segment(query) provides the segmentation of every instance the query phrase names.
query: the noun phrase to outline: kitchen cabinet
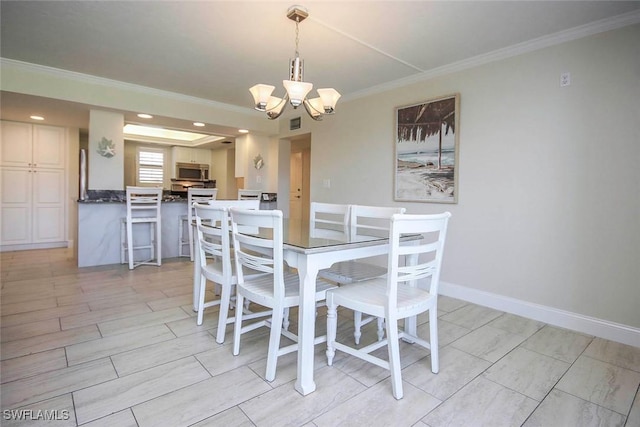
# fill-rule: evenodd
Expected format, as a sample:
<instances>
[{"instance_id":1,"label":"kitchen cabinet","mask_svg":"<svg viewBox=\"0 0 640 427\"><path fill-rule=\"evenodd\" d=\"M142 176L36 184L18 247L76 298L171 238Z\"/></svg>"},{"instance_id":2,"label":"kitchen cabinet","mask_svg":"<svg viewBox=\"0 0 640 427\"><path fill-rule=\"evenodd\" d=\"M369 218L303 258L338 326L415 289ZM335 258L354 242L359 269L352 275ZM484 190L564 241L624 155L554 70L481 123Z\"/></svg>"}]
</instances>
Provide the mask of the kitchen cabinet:
<instances>
[{"instance_id":1,"label":"kitchen cabinet","mask_svg":"<svg viewBox=\"0 0 640 427\"><path fill-rule=\"evenodd\" d=\"M65 168L65 150L66 144L65 129L60 127L41 125L33 125L28 123L1 121L0 155L0 165L4 166L57 168Z\"/></svg>"},{"instance_id":2,"label":"kitchen cabinet","mask_svg":"<svg viewBox=\"0 0 640 427\"><path fill-rule=\"evenodd\" d=\"M2 192L0 196L1 226L1 245L16 245L15 249L21 249L20 245L25 245L23 249L38 248L37 244L66 244L65 226L66 218L66 129L57 127L37 125L25 123L0 121L2 138L0 142L0 177L2 184Z\"/></svg>"},{"instance_id":3,"label":"kitchen cabinet","mask_svg":"<svg viewBox=\"0 0 640 427\"><path fill-rule=\"evenodd\" d=\"M63 169L24 168L3 167L0 173L3 185L1 199L2 223L2 245L16 245L37 243L60 242L65 240L64 229L65 217L64 192L65 174Z\"/></svg>"},{"instance_id":4,"label":"kitchen cabinet","mask_svg":"<svg viewBox=\"0 0 640 427\"><path fill-rule=\"evenodd\" d=\"M193 148L174 146L172 149L172 153L173 163L192 163L205 164L210 166L211 160L211 151L208 149L203 149Z\"/></svg>"}]
</instances>

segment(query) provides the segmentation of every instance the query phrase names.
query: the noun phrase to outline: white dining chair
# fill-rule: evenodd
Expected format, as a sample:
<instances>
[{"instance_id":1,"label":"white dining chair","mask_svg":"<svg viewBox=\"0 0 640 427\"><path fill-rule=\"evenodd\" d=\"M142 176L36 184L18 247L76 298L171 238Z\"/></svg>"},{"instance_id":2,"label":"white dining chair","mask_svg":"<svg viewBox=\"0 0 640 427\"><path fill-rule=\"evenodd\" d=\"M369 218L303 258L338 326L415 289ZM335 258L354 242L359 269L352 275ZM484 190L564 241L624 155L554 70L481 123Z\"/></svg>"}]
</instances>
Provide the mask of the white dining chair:
<instances>
[{"instance_id":1,"label":"white dining chair","mask_svg":"<svg viewBox=\"0 0 640 427\"><path fill-rule=\"evenodd\" d=\"M162 258L161 227L161 205L163 194L163 188L126 186L126 217L122 218L121 223L121 263L125 264L128 260L129 269L132 270L141 265L161 265ZM148 225L149 239L145 242L141 236L145 233L139 233L135 239L134 236L134 225ZM136 252L146 251L150 256L136 260Z\"/></svg>"},{"instance_id":2,"label":"white dining chair","mask_svg":"<svg viewBox=\"0 0 640 427\"><path fill-rule=\"evenodd\" d=\"M190 187L187 191L187 215L182 215L179 219L179 257L184 257L189 256L191 261L194 261L194 254L195 250L194 241L195 219L193 205L195 202L200 203L204 203L210 200L216 200L218 190L215 188L196 188ZM186 224L188 236L185 239L184 232L185 226ZM188 246L188 252L183 249Z\"/></svg>"},{"instance_id":3,"label":"white dining chair","mask_svg":"<svg viewBox=\"0 0 640 427\"><path fill-rule=\"evenodd\" d=\"M310 202L310 222L309 220L310 231L309 235L313 238L326 238L338 240L348 239L349 230L348 225L350 208L348 204L340 204L317 202Z\"/></svg>"},{"instance_id":4,"label":"white dining chair","mask_svg":"<svg viewBox=\"0 0 640 427\"><path fill-rule=\"evenodd\" d=\"M328 365L332 365L336 349L386 369L390 370L393 395L397 400L403 397L399 343L400 338L431 350L431 371L437 374L439 370L437 316L437 302L442 260L448 222L451 214L446 212L442 214L424 215L396 214L391 217L389 238L391 247L388 259L388 274L383 278L370 279L328 291L326 295L327 310L327 357ZM344 307L385 319L386 337L362 348L358 349L336 341L337 319L337 307ZM398 329L398 320L414 316L429 311L429 341L419 338L415 332ZM421 233L423 238L417 245L400 245L400 236L408 233ZM381 359L370 353L384 346L388 347L388 360ZM418 286L418 281L423 282L423 287ZM404 263L403 257L407 257L408 262Z\"/></svg>"},{"instance_id":5,"label":"white dining chair","mask_svg":"<svg viewBox=\"0 0 640 427\"><path fill-rule=\"evenodd\" d=\"M226 325L234 321L234 317L229 317L229 310L232 304L234 287L237 282L237 276L235 272L235 266L232 262L230 243L230 231L228 207L194 203L195 213L197 243L196 247L199 252L197 259L200 265L199 290L197 309L197 325L202 325L204 309L212 306L219 305L218 323L216 337L217 343L223 343L226 330ZM206 285L208 280L220 286L220 298L205 302ZM244 276L252 279L265 273L260 273L253 275L248 270ZM250 318L263 316L271 314L267 313L248 314Z\"/></svg>"},{"instance_id":6,"label":"white dining chair","mask_svg":"<svg viewBox=\"0 0 640 427\"><path fill-rule=\"evenodd\" d=\"M283 221L282 212L278 210L251 211L232 207L230 210L232 225L233 244L238 282L236 286L236 306L242 306L245 298L254 303L271 309L271 320L263 320L243 326L243 315L241 310L236 310L234 333L233 354L238 356L240 349L240 340L242 334L263 326L271 327L269 340L265 380L274 381L278 357L297 350L297 336L283 327L285 309L300 305L300 287L298 274L284 269L283 248ZM323 300L327 290L336 286L319 278L316 284L315 298L316 302ZM250 280L244 273L243 268L268 273L268 276ZM295 342L291 345L280 347L280 339L281 335ZM323 342L326 338L316 338L316 343ZM258 231L266 234L257 236Z\"/></svg>"},{"instance_id":7,"label":"white dining chair","mask_svg":"<svg viewBox=\"0 0 640 427\"><path fill-rule=\"evenodd\" d=\"M259 209L259 201L255 200L247 200L243 201L233 200L217 200L208 200L205 204L219 208L226 208L227 210L232 206L237 206L249 209ZM199 260L199 250L194 250L194 262L193 289L193 310L197 312L199 304L198 302L200 290L201 264L201 260ZM216 283L215 288L215 294L220 296L221 287L220 283Z\"/></svg>"},{"instance_id":8,"label":"white dining chair","mask_svg":"<svg viewBox=\"0 0 640 427\"><path fill-rule=\"evenodd\" d=\"M392 215L405 213L406 209L401 207L386 207L355 205L350 205L348 225L350 240L357 240L359 236L372 236L387 237L389 232L389 221ZM347 285L372 278L384 276L388 271L385 267L361 260L353 260L336 263L327 269L320 270L319 276L343 285ZM380 341L383 337L383 318L365 317L358 311L354 311L354 340L357 345L360 341L362 327L375 319L377 323L377 334Z\"/></svg>"}]
</instances>

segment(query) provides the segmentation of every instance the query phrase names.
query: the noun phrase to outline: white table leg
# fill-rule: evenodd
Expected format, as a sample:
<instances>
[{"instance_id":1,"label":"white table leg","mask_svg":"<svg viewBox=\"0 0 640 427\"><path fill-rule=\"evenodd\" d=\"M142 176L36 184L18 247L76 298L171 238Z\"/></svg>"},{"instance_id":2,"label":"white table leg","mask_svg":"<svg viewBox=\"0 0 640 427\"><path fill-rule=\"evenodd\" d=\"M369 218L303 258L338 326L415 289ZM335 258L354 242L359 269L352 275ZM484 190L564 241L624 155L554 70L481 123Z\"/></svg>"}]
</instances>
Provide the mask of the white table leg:
<instances>
[{"instance_id":1,"label":"white table leg","mask_svg":"<svg viewBox=\"0 0 640 427\"><path fill-rule=\"evenodd\" d=\"M193 309L196 313L198 309L198 303L200 288L200 276L201 274L200 269L199 250L194 251L194 264L193 287Z\"/></svg>"},{"instance_id":2,"label":"white table leg","mask_svg":"<svg viewBox=\"0 0 640 427\"><path fill-rule=\"evenodd\" d=\"M316 314L315 299L316 281L318 268L311 258L299 253L297 265L301 287L300 292L299 323L298 330L297 377L295 388L301 395L306 395L315 391L316 385L313 378L314 368L314 355L315 321Z\"/></svg>"}]
</instances>

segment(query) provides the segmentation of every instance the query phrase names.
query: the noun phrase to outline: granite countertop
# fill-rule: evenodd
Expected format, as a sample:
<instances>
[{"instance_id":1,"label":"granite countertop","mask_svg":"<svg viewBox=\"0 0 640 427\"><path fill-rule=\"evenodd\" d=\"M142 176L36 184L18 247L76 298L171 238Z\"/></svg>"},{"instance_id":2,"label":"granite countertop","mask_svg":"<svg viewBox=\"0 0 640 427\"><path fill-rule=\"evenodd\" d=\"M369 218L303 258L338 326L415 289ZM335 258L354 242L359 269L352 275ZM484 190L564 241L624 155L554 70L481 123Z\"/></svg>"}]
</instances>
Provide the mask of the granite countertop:
<instances>
[{"instance_id":1,"label":"granite countertop","mask_svg":"<svg viewBox=\"0 0 640 427\"><path fill-rule=\"evenodd\" d=\"M79 199L78 203L88 204L103 203L126 203L126 192L119 190L88 190L86 199ZM175 195L165 194L162 201L171 203L180 202L187 202L187 198Z\"/></svg>"},{"instance_id":2,"label":"granite countertop","mask_svg":"<svg viewBox=\"0 0 640 427\"><path fill-rule=\"evenodd\" d=\"M78 203L87 204L110 203L122 203L122 204L126 203L126 199L112 198L97 198L95 199L87 199L83 200L79 199L77 201ZM162 203L186 203L188 198L183 198L178 196L163 197Z\"/></svg>"}]
</instances>

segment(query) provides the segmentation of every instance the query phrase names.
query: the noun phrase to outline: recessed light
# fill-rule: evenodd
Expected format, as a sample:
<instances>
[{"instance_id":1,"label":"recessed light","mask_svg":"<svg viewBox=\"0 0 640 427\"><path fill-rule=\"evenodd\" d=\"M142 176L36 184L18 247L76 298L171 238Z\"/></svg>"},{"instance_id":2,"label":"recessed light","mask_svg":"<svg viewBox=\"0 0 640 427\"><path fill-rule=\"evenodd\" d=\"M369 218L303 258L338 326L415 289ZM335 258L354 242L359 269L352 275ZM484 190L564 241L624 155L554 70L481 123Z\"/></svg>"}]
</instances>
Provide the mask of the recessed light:
<instances>
[{"instance_id":1,"label":"recessed light","mask_svg":"<svg viewBox=\"0 0 640 427\"><path fill-rule=\"evenodd\" d=\"M241 133L249 133L249 130L245 129L239 129L238 132Z\"/></svg>"},{"instance_id":2,"label":"recessed light","mask_svg":"<svg viewBox=\"0 0 640 427\"><path fill-rule=\"evenodd\" d=\"M35 115L31 115L30 118L34 120L38 120L40 121L44 120L44 117Z\"/></svg>"},{"instance_id":3,"label":"recessed light","mask_svg":"<svg viewBox=\"0 0 640 427\"><path fill-rule=\"evenodd\" d=\"M197 127L204 127L205 125L204 123L200 122L194 122L193 125Z\"/></svg>"},{"instance_id":4,"label":"recessed light","mask_svg":"<svg viewBox=\"0 0 640 427\"><path fill-rule=\"evenodd\" d=\"M146 119L150 119L154 117L153 116L148 114L142 113L136 115L140 118Z\"/></svg>"}]
</instances>

